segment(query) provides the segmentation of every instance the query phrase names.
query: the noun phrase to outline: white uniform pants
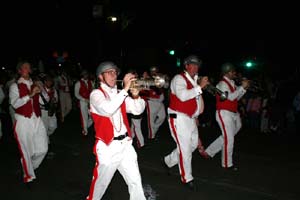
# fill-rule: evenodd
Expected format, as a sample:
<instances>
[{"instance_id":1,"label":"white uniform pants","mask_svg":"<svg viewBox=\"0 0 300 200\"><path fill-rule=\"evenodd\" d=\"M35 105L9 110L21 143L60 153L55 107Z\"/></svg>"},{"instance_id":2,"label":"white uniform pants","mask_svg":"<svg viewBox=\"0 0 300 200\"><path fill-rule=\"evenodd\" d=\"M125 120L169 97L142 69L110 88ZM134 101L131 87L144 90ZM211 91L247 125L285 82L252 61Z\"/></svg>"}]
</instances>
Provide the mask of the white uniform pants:
<instances>
[{"instance_id":1,"label":"white uniform pants","mask_svg":"<svg viewBox=\"0 0 300 200\"><path fill-rule=\"evenodd\" d=\"M147 111L148 129L148 138L150 139L154 139L159 128L163 123L166 117L166 112L164 104L162 102L149 100L147 102L147 108L146 106Z\"/></svg>"},{"instance_id":2,"label":"white uniform pants","mask_svg":"<svg viewBox=\"0 0 300 200\"><path fill-rule=\"evenodd\" d=\"M207 153L212 157L217 153L222 150L221 162L222 166L222 167L227 168L233 166L233 159L232 159L234 144L234 137L240 129L241 127L241 121L239 113L235 113L225 110L221 110L216 112L216 121L217 121L222 132L222 135L217 138L214 142L210 144L206 150Z\"/></svg>"},{"instance_id":3,"label":"white uniform pants","mask_svg":"<svg viewBox=\"0 0 300 200\"><path fill-rule=\"evenodd\" d=\"M131 130L133 139L135 136L137 139L137 144L138 148L140 148L144 146L144 138L142 133L141 124L142 118L137 119L131 118Z\"/></svg>"},{"instance_id":4,"label":"white uniform pants","mask_svg":"<svg viewBox=\"0 0 300 200\"><path fill-rule=\"evenodd\" d=\"M57 127L57 119L55 114L52 116L48 116L48 112L49 111L41 109L43 110L41 110L42 114L42 117L41 117L47 132L48 137L49 136L53 134Z\"/></svg>"},{"instance_id":5,"label":"white uniform pants","mask_svg":"<svg viewBox=\"0 0 300 200\"><path fill-rule=\"evenodd\" d=\"M80 119L81 123L82 131L84 131L86 135L88 133L88 129L92 124L93 123L89 110L89 106L88 102L84 101L79 101L80 113Z\"/></svg>"},{"instance_id":6,"label":"white uniform pants","mask_svg":"<svg viewBox=\"0 0 300 200\"><path fill-rule=\"evenodd\" d=\"M170 131L173 138L177 145L177 147L168 155L164 159L165 163L170 167L178 165L181 176L181 182L186 183L193 180L192 171L192 154L197 147L198 143L198 128L196 124L196 120L185 115L181 114L177 114L177 118L170 118L168 119Z\"/></svg>"},{"instance_id":7,"label":"white uniform pants","mask_svg":"<svg viewBox=\"0 0 300 200\"><path fill-rule=\"evenodd\" d=\"M142 184L141 177L138 166L137 155L132 145L132 138L127 137L122 140L113 140L108 146L100 140L96 140L94 148L94 152L96 155L96 166L95 166L89 195L86 200L100 200L104 194L117 169L123 177L125 181L128 186L128 190L130 195L130 200L146 200L143 190Z\"/></svg>"},{"instance_id":8,"label":"white uniform pants","mask_svg":"<svg viewBox=\"0 0 300 200\"><path fill-rule=\"evenodd\" d=\"M31 118L27 118L21 115L15 114L15 119L16 119L14 127L15 138L20 152L21 159L21 163L23 168L24 178L24 182L29 182L36 178L34 170L37 169L43 160L48 150L48 138L44 124L40 117L36 117L34 113Z\"/></svg>"},{"instance_id":9,"label":"white uniform pants","mask_svg":"<svg viewBox=\"0 0 300 200\"><path fill-rule=\"evenodd\" d=\"M61 112L62 118L64 121L64 117L71 111L72 107L72 101L70 93L68 92L59 91L59 99L61 108Z\"/></svg>"}]
</instances>

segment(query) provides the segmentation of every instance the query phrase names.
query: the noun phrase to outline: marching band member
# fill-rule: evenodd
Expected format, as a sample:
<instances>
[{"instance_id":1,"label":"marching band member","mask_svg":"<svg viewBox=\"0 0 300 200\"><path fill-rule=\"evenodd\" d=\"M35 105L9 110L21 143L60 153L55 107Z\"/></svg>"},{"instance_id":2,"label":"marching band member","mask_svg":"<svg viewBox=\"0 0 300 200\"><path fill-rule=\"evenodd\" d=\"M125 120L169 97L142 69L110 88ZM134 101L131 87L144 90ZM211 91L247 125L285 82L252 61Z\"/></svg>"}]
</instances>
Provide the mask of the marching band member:
<instances>
[{"instance_id":1,"label":"marching band member","mask_svg":"<svg viewBox=\"0 0 300 200\"><path fill-rule=\"evenodd\" d=\"M58 95L56 90L54 87L54 81L52 77L48 75L46 75L43 79L43 84L42 89L40 95L39 101L41 109L41 116L45 126L47 133L48 136L52 135L56 129L57 127L57 121L56 112L58 104ZM50 144L50 140L49 138L49 142Z\"/></svg>"},{"instance_id":2,"label":"marching band member","mask_svg":"<svg viewBox=\"0 0 300 200\"><path fill-rule=\"evenodd\" d=\"M148 91L145 91L144 95L146 102L147 117L148 131L148 139L153 140L156 138L156 135L161 125L162 125L166 118L166 109L164 103L165 98L164 93L164 89L165 88L169 87L168 86L164 84L164 88L159 88L155 87L150 87ZM158 67L154 66L150 68L150 76L148 76L145 72L143 78L146 79L154 79L157 74L158 76Z\"/></svg>"},{"instance_id":3,"label":"marching band member","mask_svg":"<svg viewBox=\"0 0 300 200\"><path fill-rule=\"evenodd\" d=\"M197 147L199 139L198 132L198 116L203 112L204 106L202 95L202 90L208 83L208 77L202 77L198 85L198 72L202 62L196 55L191 55L184 59L184 71L179 74L175 75L171 81L170 88L171 89L170 96L170 100L168 110L168 119L171 135L177 145L175 149L171 153L164 157L162 161L165 168L169 170L172 166L178 165L182 183L191 190L196 190L196 186L192 174L192 154Z\"/></svg>"},{"instance_id":4,"label":"marching band member","mask_svg":"<svg viewBox=\"0 0 300 200\"><path fill-rule=\"evenodd\" d=\"M64 122L65 117L69 114L72 109L72 98L70 92L71 81L64 70L59 71L60 74L57 77L55 81L55 86L58 91L59 95L60 108L61 116L60 115L61 122Z\"/></svg>"},{"instance_id":5,"label":"marching band member","mask_svg":"<svg viewBox=\"0 0 300 200\"><path fill-rule=\"evenodd\" d=\"M119 68L112 62L103 62L97 67L96 74L100 81L100 87L93 90L90 96L90 111L94 122L96 142L94 148L94 153L96 157L96 163L95 167L89 195L86 200L100 200L104 194L116 170L118 170L125 180L127 184L130 197L130 200L146 200L143 190L141 177L137 159L137 154L132 144L132 137L128 119L127 118L127 113L131 113L135 115L141 114L145 108L145 103L143 99L139 97L139 91L136 89L130 89L131 83L135 79L135 75L131 73L126 73L123 79L124 86L122 90L118 91L116 83L119 72ZM132 97L128 96L129 89L132 94Z\"/></svg>"},{"instance_id":6,"label":"marching band member","mask_svg":"<svg viewBox=\"0 0 300 200\"><path fill-rule=\"evenodd\" d=\"M90 103L89 104L90 94L93 89L93 84L91 80L89 78L89 74L87 70L83 70L80 75L81 75L81 79L79 80L75 83L74 92L75 96L78 100L79 101L80 115L82 130L82 134L83 136L87 136L88 132L88 128L91 126L93 122L89 111L89 107Z\"/></svg>"},{"instance_id":7,"label":"marching band member","mask_svg":"<svg viewBox=\"0 0 300 200\"><path fill-rule=\"evenodd\" d=\"M14 134L20 153L21 158L21 162L23 169L23 181L26 183L30 183L36 178L35 171L41 164L48 150L48 139L46 130L43 122L41 118L41 110L39 104L39 94L41 90L39 86L34 84L30 76L31 70L31 63L24 61L18 63L17 68L20 78L14 83L10 86L9 93L9 97L10 103L15 110L15 115Z\"/></svg>"},{"instance_id":8,"label":"marching band member","mask_svg":"<svg viewBox=\"0 0 300 200\"><path fill-rule=\"evenodd\" d=\"M234 167L233 160L234 137L238 132L242 125L240 115L238 112L238 101L246 92L246 90L249 86L249 80L242 80L242 85L238 87L235 85L236 71L234 65L230 63L224 63L221 67L223 77L216 86L219 89L223 92L229 93L226 100L221 100L219 95L216 95L216 120L222 132L222 134L204 150L205 149L199 149L200 154L205 158L209 158L212 157L220 151L222 151L221 162L221 166L225 169L236 171L237 169L235 165Z\"/></svg>"}]
</instances>

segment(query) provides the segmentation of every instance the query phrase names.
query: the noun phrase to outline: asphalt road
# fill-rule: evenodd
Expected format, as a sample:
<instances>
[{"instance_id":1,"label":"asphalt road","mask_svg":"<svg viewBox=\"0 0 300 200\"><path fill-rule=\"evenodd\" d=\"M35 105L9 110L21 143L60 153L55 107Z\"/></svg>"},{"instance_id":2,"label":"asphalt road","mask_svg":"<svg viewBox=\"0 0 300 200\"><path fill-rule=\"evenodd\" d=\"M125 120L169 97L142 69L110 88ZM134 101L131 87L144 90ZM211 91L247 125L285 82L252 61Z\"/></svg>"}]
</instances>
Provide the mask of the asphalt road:
<instances>
[{"instance_id":1,"label":"asphalt road","mask_svg":"<svg viewBox=\"0 0 300 200\"><path fill-rule=\"evenodd\" d=\"M299 141L300 137L295 133L284 131L279 134L262 134L257 131L244 128L236 137L234 159L239 169L235 172L224 171L220 166L220 154L209 160L202 159L198 152L194 152L192 165L194 178L197 184L197 192L190 191L181 184L177 166L173 168L169 177L160 162L160 158L172 151L175 145L170 135L167 123L164 123L159 131L157 141L147 143L144 149L137 149L139 165L145 192L150 195L149 200L220 200L293 200L300 199L299 180L300 176ZM0 156L1 160L0 169L0 199L19 200L84 200L88 193L95 159L92 151L94 140L92 128L87 137L81 136L79 114L77 110L73 110L52 136L49 153L37 171L37 178L32 188L28 189L22 181L21 166L17 146L10 130L5 130L5 134L0 143ZM129 198L127 186L120 174L116 173L103 199L108 200L128 200ZM199 132L205 147L221 133L214 127L200 127Z\"/></svg>"}]
</instances>

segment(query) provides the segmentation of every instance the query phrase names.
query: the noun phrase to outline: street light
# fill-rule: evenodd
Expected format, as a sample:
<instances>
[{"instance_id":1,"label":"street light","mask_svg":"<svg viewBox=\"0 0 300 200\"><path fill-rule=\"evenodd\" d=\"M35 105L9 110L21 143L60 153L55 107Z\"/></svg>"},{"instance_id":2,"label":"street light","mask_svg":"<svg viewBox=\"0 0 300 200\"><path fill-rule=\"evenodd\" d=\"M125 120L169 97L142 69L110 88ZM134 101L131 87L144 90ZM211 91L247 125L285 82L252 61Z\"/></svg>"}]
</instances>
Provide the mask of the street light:
<instances>
[{"instance_id":1,"label":"street light","mask_svg":"<svg viewBox=\"0 0 300 200\"><path fill-rule=\"evenodd\" d=\"M173 56L174 54L175 56L175 50L169 50L169 54Z\"/></svg>"},{"instance_id":2,"label":"street light","mask_svg":"<svg viewBox=\"0 0 300 200\"><path fill-rule=\"evenodd\" d=\"M251 61L247 61L249 62L246 62L245 66L248 68L249 68L253 67L253 63Z\"/></svg>"},{"instance_id":3,"label":"street light","mask_svg":"<svg viewBox=\"0 0 300 200\"><path fill-rule=\"evenodd\" d=\"M115 22L119 19L115 16L110 16L109 15L108 20L112 22Z\"/></svg>"}]
</instances>

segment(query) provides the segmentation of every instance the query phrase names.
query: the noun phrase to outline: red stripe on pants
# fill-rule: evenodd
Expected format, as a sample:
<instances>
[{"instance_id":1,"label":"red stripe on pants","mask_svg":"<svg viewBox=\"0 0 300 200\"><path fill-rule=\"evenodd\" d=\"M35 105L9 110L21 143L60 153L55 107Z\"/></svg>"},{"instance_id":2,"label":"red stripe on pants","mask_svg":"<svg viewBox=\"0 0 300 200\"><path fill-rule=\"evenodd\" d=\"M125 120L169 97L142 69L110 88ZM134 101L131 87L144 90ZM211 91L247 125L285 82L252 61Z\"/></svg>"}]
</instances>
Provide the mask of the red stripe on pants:
<instances>
[{"instance_id":1,"label":"red stripe on pants","mask_svg":"<svg viewBox=\"0 0 300 200\"><path fill-rule=\"evenodd\" d=\"M29 181L30 181L31 177L32 178L29 174L27 164L23 153L19 139L16 131L16 127L17 121L15 121L14 128L13 127L14 133L14 134L18 147L18 148L20 152L21 160L24 172L25 177L23 178L25 179L23 179L25 183Z\"/></svg>"},{"instance_id":2,"label":"red stripe on pants","mask_svg":"<svg viewBox=\"0 0 300 200\"><path fill-rule=\"evenodd\" d=\"M95 184L98 178L98 172L99 160L97 155L96 148L98 141L99 140L97 140L94 146L94 151L93 149L95 156L96 154L96 162L95 167L93 173L93 177L92 182L90 188L89 196L85 199L88 200L93 200L93 197L95 188Z\"/></svg>"},{"instance_id":3,"label":"red stripe on pants","mask_svg":"<svg viewBox=\"0 0 300 200\"><path fill-rule=\"evenodd\" d=\"M174 118L169 118L170 120L170 122L173 134L175 135L173 136L177 139L176 140L179 150L179 165L181 172L182 181L185 183L186 183L185 174L185 172L183 162L182 154L181 150L180 145L177 134L174 122Z\"/></svg>"},{"instance_id":4,"label":"red stripe on pants","mask_svg":"<svg viewBox=\"0 0 300 200\"><path fill-rule=\"evenodd\" d=\"M218 115L222 126L224 141L224 163L226 169L228 166L228 141L227 134L224 122L220 113L220 110L218 110Z\"/></svg>"}]
</instances>

